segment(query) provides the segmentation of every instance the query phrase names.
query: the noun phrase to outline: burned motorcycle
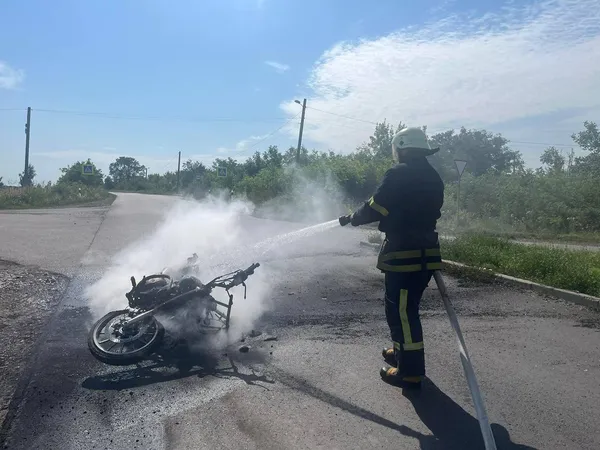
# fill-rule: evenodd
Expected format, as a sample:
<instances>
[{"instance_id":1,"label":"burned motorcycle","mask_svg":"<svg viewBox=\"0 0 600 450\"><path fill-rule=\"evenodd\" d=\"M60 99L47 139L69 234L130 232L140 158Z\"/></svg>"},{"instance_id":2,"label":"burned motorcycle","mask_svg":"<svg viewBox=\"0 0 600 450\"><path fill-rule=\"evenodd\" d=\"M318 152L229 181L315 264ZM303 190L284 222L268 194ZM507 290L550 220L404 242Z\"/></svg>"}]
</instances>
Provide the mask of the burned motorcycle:
<instances>
[{"instance_id":1,"label":"burned motorcycle","mask_svg":"<svg viewBox=\"0 0 600 450\"><path fill-rule=\"evenodd\" d=\"M244 288L244 298L246 298L246 280L260 264L256 263L244 270L238 270L217 277L205 285L194 275L189 274L194 270L197 254L188 259L188 265L176 276L169 275L164 269L161 273L143 277L137 284L134 276L131 277L132 290L125 294L129 304L129 308L109 312L94 324L88 334L88 347L93 356L104 363L112 365L127 365L137 363L152 354L163 340L165 330L163 325L156 316L170 318L183 309L194 311L199 332L217 332L229 329L231 312L233 304L233 294L228 291L232 288L241 284ZM213 289L218 287L223 289L228 293L229 303L217 301L211 294Z\"/></svg>"}]
</instances>

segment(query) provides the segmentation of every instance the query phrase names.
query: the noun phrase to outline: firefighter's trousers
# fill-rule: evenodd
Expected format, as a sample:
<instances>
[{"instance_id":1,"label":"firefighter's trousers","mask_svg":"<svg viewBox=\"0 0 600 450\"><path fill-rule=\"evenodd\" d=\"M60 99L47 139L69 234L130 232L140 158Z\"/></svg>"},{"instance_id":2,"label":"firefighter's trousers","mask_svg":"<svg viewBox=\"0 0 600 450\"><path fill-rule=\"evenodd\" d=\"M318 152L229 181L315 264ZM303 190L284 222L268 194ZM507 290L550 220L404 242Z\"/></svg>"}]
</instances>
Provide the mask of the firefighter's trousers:
<instances>
[{"instance_id":1,"label":"firefighter's trousers","mask_svg":"<svg viewBox=\"0 0 600 450\"><path fill-rule=\"evenodd\" d=\"M399 376L425 376L425 362L423 340L423 333L419 313L420 302L422 295L433 275L433 271L406 272L385 272L385 310L387 322L389 326L394 347L394 352Z\"/></svg>"}]
</instances>

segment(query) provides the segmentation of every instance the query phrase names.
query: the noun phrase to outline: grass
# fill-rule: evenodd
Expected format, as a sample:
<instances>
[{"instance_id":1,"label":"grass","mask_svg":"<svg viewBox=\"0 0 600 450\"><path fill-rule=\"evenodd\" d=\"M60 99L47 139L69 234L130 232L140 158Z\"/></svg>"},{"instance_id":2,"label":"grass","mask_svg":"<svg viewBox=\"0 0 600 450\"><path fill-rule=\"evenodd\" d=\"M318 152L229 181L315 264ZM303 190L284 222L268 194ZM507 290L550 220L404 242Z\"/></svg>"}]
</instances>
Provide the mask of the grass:
<instances>
[{"instance_id":1,"label":"grass","mask_svg":"<svg viewBox=\"0 0 600 450\"><path fill-rule=\"evenodd\" d=\"M495 237L516 240L523 240L544 242L567 243L585 245L600 245L600 233L591 232L571 233L564 233L536 232L508 232L504 233L484 232L480 233Z\"/></svg>"},{"instance_id":2,"label":"grass","mask_svg":"<svg viewBox=\"0 0 600 450\"><path fill-rule=\"evenodd\" d=\"M589 231L567 232L553 232L549 230L539 230L533 231L520 228L503 223L496 219L491 218L487 219L477 218L470 215L461 218L460 224L456 228L456 222L452 215L445 213L442 218L438 223L438 231L442 234L456 235L457 236L467 234L478 234L514 240L521 240L545 242L568 243L586 245L600 245L600 232Z\"/></svg>"},{"instance_id":3,"label":"grass","mask_svg":"<svg viewBox=\"0 0 600 450\"><path fill-rule=\"evenodd\" d=\"M50 184L43 186L41 185L23 188L4 188L0 189L0 209L17 209L42 208L81 205L92 206L97 206L109 204L114 200L115 196L111 194L102 187L92 187L80 184Z\"/></svg>"},{"instance_id":4,"label":"grass","mask_svg":"<svg viewBox=\"0 0 600 450\"><path fill-rule=\"evenodd\" d=\"M547 242L568 244L587 245L597 246L600 245L600 233L592 232L564 233L554 233L545 231L535 232L513 231L499 231L482 228L480 229L475 228L471 229L461 229L457 230L447 229L442 229L439 233L459 236L477 234L484 236L494 237L502 239L506 239L516 241Z\"/></svg>"},{"instance_id":5,"label":"grass","mask_svg":"<svg viewBox=\"0 0 600 450\"><path fill-rule=\"evenodd\" d=\"M451 260L472 266L485 268L503 274L525 279L547 285L595 296L600 296L600 252L561 249L532 246L512 242L506 239L480 234L464 234L453 240L442 240L443 259Z\"/></svg>"}]
</instances>

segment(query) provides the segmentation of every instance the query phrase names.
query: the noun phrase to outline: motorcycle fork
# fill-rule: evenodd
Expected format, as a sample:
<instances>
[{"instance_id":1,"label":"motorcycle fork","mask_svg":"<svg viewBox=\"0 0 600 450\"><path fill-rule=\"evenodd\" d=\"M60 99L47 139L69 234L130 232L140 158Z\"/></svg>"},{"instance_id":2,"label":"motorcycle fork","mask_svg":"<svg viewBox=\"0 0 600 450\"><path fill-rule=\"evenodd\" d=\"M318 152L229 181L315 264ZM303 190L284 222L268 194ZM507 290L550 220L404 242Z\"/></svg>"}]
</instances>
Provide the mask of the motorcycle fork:
<instances>
[{"instance_id":1,"label":"motorcycle fork","mask_svg":"<svg viewBox=\"0 0 600 450\"><path fill-rule=\"evenodd\" d=\"M226 321L225 325L225 329L228 330L229 328L229 324L230 320L231 310L233 303L233 294L232 294L228 292L229 299L229 303L227 309Z\"/></svg>"},{"instance_id":2,"label":"motorcycle fork","mask_svg":"<svg viewBox=\"0 0 600 450\"><path fill-rule=\"evenodd\" d=\"M229 303L227 307L227 311L225 329L228 330L229 326L231 311L233 304L233 294L231 294L227 289L227 293L229 297ZM244 299L246 299L247 289L245 282L240 283L244 288Z\"/></svg>"}]
</instances>

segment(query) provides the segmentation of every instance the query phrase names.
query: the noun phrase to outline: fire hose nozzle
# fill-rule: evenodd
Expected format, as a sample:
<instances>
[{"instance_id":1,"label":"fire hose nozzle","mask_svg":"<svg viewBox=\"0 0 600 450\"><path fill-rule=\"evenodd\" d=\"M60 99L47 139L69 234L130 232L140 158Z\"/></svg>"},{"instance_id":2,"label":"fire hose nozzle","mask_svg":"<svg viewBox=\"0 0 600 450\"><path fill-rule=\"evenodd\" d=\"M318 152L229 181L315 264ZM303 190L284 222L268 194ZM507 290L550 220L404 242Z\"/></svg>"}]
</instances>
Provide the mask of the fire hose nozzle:
<instances>
[{"instance_id":1,"label":"fire hose nozzle","mask_svg":"<svg viewBox=\"0 0 600 450\"><path fill-rule=\"evenodd\" d=\"M347 215L339 217L339 222L341 226L345 226L349 224L351 221L351 217L350 215Z\"/></svg>"}]
</instances>

